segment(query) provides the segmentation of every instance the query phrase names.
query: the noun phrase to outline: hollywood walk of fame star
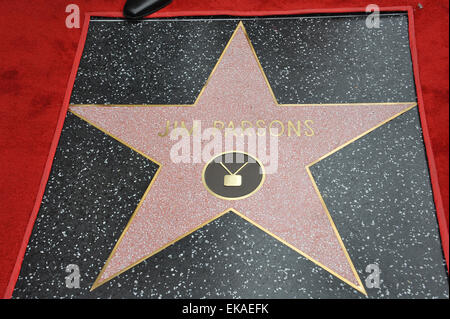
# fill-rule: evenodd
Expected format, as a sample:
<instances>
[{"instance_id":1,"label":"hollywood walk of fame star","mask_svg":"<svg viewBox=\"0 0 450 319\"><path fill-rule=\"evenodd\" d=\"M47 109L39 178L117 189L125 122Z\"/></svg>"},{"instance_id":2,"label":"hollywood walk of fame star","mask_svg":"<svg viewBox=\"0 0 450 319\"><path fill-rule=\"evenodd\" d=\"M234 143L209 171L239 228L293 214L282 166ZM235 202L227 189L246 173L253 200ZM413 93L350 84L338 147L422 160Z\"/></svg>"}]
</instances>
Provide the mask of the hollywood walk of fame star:
<instances>
[{"instance_id":1,"label":"hollywood walk of fame star","mask_svg":"<svg viewBox=\"0 0 450 319\"><path fill-rule=\"evenodd\" d=\"M278 104L243 26L240 21L205 86L192 106L167 107L71 105L72 112L131 148L158 163L160 167L92 287L94 289L227 212L232 211L260 228L364 294L365 290L322 199L309 169L310 165L411 108L416 103L363 103L331 105L282 105ZM208 124L221 118L227 123L232 120L239 123L244 118L252 122L275 119L285 122L292 119L312 119L316 130L313 136L295 138L284 135L279 138L279 160L277 173L267 175L261 188L251 196L231 202L211 195L202 183L202 171L206 163L173 163L169 157L171 141L158 135L163 123L184 119L188 124L197 119Z\"/></svg>"}]
</instances>

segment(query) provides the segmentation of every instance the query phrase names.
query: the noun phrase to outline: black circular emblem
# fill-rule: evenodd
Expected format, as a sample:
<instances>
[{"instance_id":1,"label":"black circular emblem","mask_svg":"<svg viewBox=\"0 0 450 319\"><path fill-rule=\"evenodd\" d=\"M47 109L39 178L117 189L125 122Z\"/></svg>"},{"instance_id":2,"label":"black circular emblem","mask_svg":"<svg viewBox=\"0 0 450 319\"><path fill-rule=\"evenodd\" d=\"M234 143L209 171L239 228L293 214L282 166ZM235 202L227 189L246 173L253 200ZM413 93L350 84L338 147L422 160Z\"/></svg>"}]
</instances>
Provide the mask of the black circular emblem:
<instances>
[{"instance_id":1,"label":"black circular emblem","mask_svg":"<svg viewBox=\"0 0 450 319\"><path fill-rule=\"evenodd\" d=\"M202 177L204 185L209 192L218 198L230 200L236 200L245 198L256 192L262 185L265 179L265 175L264 168L261 162L255 157L243 152L232 151L223 153L211 159L204 167Z\"/></svg>"}]
</instances>

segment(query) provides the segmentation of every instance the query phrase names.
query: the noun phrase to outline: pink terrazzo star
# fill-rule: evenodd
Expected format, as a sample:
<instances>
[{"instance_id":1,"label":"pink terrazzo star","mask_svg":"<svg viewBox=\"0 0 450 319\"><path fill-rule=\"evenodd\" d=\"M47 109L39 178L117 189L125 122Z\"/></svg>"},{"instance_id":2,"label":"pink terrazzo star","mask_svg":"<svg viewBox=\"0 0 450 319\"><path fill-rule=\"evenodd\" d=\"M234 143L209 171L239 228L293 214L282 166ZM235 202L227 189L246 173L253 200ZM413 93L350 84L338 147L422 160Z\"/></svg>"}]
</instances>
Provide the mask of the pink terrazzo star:
<instances>
[{"instance_id":1,"label":"pink terrazzo star","mask_svg":"<svg viewBox=\"0 0 450 319\"><path fill-rule=\"evenodd\" d=\"M363 293L364 289L338 234L333 225L308 173L306 166L342 145L414 105L414 103L305 106L279 106L274 99L247 38L242 24L239 24L221 60L196 103L191 107L136 107L72 106L71 111L115 137L157 161L162 165L150 190L144 198L93 286L95 288L138 263L231 207L302 254ZM176 164L171 161L169 154L174 142L167 137L157 136L167 121L184 121L191 126L193 120L200 120L204 123L211 123L215 120L238 123L244 120L254 123L261 119L269 122L275 119L285 123L289 120L313 120L314 136L289 137L285 134L279 138L279 161L277 173L267 175L264 184L256 193L245 199L232 201L217 198L207 191L202 182L202 170L205 163Z\"/></svg>"}]
</instances>

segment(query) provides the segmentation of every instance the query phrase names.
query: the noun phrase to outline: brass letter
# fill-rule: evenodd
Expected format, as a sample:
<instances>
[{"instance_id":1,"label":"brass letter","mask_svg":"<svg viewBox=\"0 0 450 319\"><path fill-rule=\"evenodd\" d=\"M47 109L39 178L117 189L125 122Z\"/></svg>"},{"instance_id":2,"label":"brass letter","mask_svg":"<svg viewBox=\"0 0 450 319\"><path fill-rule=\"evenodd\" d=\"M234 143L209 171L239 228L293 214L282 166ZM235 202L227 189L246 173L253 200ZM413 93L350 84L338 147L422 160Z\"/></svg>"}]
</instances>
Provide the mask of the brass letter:
<instances>
[{"instance_id":1,"label":"brass letter","mask_svg":"<svg viewBox=\"0 0 450 319\"><path fill-rule=\"evenodd\" d=\"M167 136L169 132L170 121L166 121L166 128L164 133L160 132L157 134L161 137Z\"/></svg>"},{"instance_id":2,"label":"brass letter","mask_svg":"<svg viewBox=\"0 0 450 319\"><path fill-rule=\"evenodd\" d=\"M297 124L297 130L295 127L293 123L289 120L288 123L288 136L291 136L291 128L293 129L297 136L301 136L301 123L298 119Z\"/></svg>"},{"instance_id":3,"label":"brass letter","mask_svg":"<svg viewBox=\"0 0 450 319\"><path fill-rule=\"evenodd\" d=\"M259 129L265 129L265 122L264 120L258 120L257 119L256 124L258 128L258 136L264 136L265 134L265 130L260 135Z\"/></svg>"},{"instance_id":4,"label":"brass letter","mask_svg":"<svg viewBox=\"0 0 450 319\"><path fill-rule=\"evenodd\" d=\"M250 121L243 120L242 122L241 120L241 124L242 134L244 134L246 129L247 129L247 128L245 124L246 124L250 125L247 127L252 129L253 125ZM250 136L253 134L249 133L247 134Z\"/></svg>"},{"instance_id":5,"label":"brass letter","mask_svg":"<svg viewBox=\"0 0 450 319\"><path fill-rule=\"evenodd\" d=\"M269 128L270 134L273 136L279 136L283 135L285 129L284 125L281 121L277 120L274 120L270 123ZM272 134L272 126L274 123L278 123L279 124L281 128L281 132L278 132L278 134Z\"/></svg>"},{"instance_id":6,"label":"brass letter","mask_svg":"<svg viewBox=\"0 0 450 319\"><path fill-rule=\"evenodd\" d=\"M315 123L311 120L307 120L303 123L305 123L305 125L309 130L310 131L306 131L305 134L307 136L314 136L315 134L314 130L313 129L313 128L309 125Z\"/></svg>"},{"instance_id":7,"label":"brass letter","mask_svg":"<svg viewBox=\"0 0 450 319\"><path fill-rule=\"evenodd\" d=\"M184 121L181 121L181 127L187 130L190 136L191 134L192 136L192 133L194 129L194 124L190 130L189 130L186 128L185 123Z\"/></svg>"}]
</instances>

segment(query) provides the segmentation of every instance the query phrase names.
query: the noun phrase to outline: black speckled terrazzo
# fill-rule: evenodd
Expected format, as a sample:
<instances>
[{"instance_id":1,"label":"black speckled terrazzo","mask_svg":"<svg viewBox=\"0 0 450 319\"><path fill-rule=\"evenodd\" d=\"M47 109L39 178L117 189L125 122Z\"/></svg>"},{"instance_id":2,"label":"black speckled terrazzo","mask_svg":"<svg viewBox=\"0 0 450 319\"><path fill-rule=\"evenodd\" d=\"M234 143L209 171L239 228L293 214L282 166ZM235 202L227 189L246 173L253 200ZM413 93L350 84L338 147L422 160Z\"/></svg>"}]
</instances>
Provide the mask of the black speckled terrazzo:
<instances>
[{"instance_id":1,"label":"black speckled terrazzo","mask_svg":"<svg viewBox=\"0 0 450 319\"><path fill-rule=\"evenodd\" d=\"M159 253L110 281L90 292L84 283L80 289L64 289L65 294L61 296L62 288L54 289L57 284L55 281L44 281L38 290L16 288L16 297L58 298L62 297L83 298L364 298L364 296L323 269L232 212L229 212Z\"/></svg>"},{"instance_id":2,"label":"black speckled terrazzo","mask_svg":"<svg viewBox=\"0 0 450 319\"><path fill-rule=\"evenodd\" d=\"M363 295L323 269L232 212L229 212L159 253L93 291L93 296L119 298L264 298L361 298Z\"/></svg>"},{"instance_id":3,"label":"black speckled terrazzo","mask_svg":"<svg viewBox=\"0 0 450 319\"><path fill-rule=\"evenodd\" d=\"M236 26L236 21L193 21L189 22L180 20L139 22L117 21L104 22L93 19L90 23L87 39L78 71L71 99L71 104L193 104L210 74Z\"/></svg>"},{"instance_id":4,"label":"black speckled terrazzo","mask_svg":"<svg viewBox=\"0 0 450 319\"><path fill-rule=\"evenodd\" d=\"M13 298L64 298L81 296L87 292L98 274L148 186L158 167L156 164L125 146L72 114L68 112L64 125L47 186L26 252L19 277L13 294ZM66 268L68 264L75 264L79 266L81 277L80 289L70 289L65 286Z\"/></svg>"},{"instance_id":5,"label":"black speckled terrazzo","mask_svg":"<svg viewBox=\"0 0 450 319\"><path fill-rule=\"evenodd\" d=\"M380 15L380 29L370 29L365 26L366 15L339 17L320 17L313 18L245 21L244 24L248 32L249 36L279 103L284 104L307 104L371 102L386 102L415 101L416 97L409 43L408 22L407 14L391 15Z\"/></svg>"},{"instance_id":6,"label":"black speckled terrazzo","mask_svg":"<svg viewBox=\"0 0 450 319\"><path fill-rule=\"evenodd\" d=\"M361 278L367 277L366 268L370 263L379 265L381 282L379 288L367 289L369 296L379 298L448 298L449 294L448 278L442 250L421 131L418 110L415 108L402 115L314 165L311 170L331 215Z\"/></svg>"},{"instance_id":7,"label":"black speckled terrazzo","mask_svg":"<svg viewBox=\"0 0 450 319\"><path fill-rule=\"evenodd\" d=\"M256 52L279 103L285 104L379 102L403 102L416 100L409 45L408 22L406 14L382 14L380 29L370 29L365 26L365 16L327 17L288 17L263 19L242 18ZM161 19L154 21L128 22L115 19L92 19L71 99L71 104L193 104L240 19L193 18L189 19Z\"/></svg>"}]
</instances>

